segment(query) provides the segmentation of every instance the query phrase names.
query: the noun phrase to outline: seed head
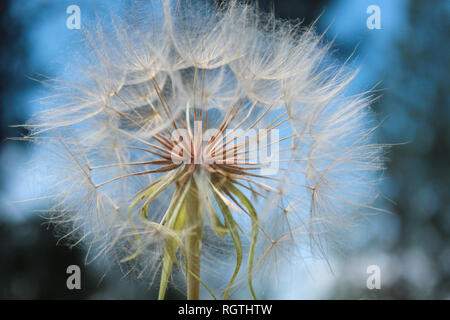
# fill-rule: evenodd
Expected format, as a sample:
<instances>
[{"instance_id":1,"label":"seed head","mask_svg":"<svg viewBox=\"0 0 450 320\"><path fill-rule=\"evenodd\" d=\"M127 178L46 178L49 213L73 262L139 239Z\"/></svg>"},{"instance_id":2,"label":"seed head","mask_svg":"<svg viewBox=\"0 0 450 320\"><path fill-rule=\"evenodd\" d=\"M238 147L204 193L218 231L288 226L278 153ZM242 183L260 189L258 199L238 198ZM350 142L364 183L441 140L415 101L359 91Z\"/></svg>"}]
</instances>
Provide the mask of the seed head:
<instances>
[{"instance_id":1,"label":"seed head","mask_svg":"<svg viewBox=\"0 0 450 320\"><path fill-rule=\"evenodd\" d=\"M67 80L50 80L52 94L48 100L49 106L30 120L32 133L28 138L51 150L46 179L53 179L54 221L69 228L63 239L70 238L88 243L88 262L104 254L160 283L160 298L164 297L165 290L175 267L188 278L188 295L195 296L195 282L200 283L214 295L208 285L214 281L224 286L222 294L225 299L238 278L244 274L254 297L253 280L255 274L265 276L282 268L287 260L301 253L305 244L315 252L326 255L325 236L350 227L354 213L369 207L374 194L374 173L381 168L381 147L372 142L373 129L369 113L370 95L366 93L348 96L347 87L356 74L348 66L332 64L327 43L314 30L261 14L254 7L232 1L219 7L193 2L155 2L137 5L124 17L113 16L111 26L101 21L85 31L83 37L86 48L73 63Z\"/></svg>"}]
</instances>

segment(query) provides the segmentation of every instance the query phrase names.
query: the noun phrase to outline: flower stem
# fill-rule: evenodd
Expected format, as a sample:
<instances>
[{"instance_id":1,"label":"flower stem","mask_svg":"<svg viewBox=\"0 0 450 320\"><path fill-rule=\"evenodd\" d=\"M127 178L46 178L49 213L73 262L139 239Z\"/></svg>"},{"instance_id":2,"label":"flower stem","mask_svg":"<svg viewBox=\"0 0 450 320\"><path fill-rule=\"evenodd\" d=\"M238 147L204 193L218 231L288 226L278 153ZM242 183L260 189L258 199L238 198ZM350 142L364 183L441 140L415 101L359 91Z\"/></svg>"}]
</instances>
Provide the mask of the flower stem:
<instances>
[{"instance_id":1,"label":"flower stem","mask_svg":"<svg viewBox=\"0 0 450 320\"><path fill-rule=\"evenodd\" d=\"M186 239L187 269L187 300L199 300L200 270L201 250L202 240L203 218L200 206L198 190L194 182L193 182L187 195L186 202L186 227L189 233Z\"/></svg>"}]
</instances>

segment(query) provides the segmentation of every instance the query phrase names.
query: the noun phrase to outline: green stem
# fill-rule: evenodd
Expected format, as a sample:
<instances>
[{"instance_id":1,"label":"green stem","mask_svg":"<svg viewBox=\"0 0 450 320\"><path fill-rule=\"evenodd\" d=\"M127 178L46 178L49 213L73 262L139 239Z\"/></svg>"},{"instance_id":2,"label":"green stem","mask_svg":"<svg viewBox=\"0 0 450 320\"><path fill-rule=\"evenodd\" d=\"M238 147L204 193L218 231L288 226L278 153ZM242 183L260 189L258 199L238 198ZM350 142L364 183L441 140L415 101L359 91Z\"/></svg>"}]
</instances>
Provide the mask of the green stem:
<instances>
[{"instance_id":1,"label":"green stem","mask_svg":"<svg viewBox=\"0 0 450 320\"><path fill-rule=\"evenodd\" d=\"M202 241L203 217L200 206L198 190L194 182L193 182L188 192L186 199L186 224L185 226L188 231L188 235L186 239L187 269L187 300L199 300L200 272L201 249Z\"/></svg>"}]
</instances>

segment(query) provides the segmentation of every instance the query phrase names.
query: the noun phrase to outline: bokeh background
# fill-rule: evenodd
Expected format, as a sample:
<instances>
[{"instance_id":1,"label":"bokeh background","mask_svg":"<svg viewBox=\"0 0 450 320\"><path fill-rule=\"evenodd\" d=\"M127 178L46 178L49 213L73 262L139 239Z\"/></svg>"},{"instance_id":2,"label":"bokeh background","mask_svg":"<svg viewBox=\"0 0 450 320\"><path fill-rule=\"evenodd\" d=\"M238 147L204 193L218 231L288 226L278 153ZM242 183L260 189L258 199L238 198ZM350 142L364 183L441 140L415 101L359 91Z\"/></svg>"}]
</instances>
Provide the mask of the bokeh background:
<instances>
[{"instance_id":1,"label":"bokeh background","mask_svg":"<svg viewBox=\"0 0 450 320\"><path fill-rule=\"evenodd\" d=\"M288 285L270 289L278 298L291 299L450 299L450 24L450 0L262 0L257 2L260 8L282 18L302 20L307 26L321 15L316 27L320 33L329 28L326 38L335 39L334 56L343 60L356 50L351 62L363 67L352 87L356 90L368 89L377 84L379 98L373 106L379 122L378 142L393 144L388 155L389 160L381 190L387 196L380 198L378 206L391 212L374 216L348 236L346 253L332 257L333 273L323 261L312 260L292 265L297 281ZM45 201L15 202L30 197L37 187L34 178L23 170L34 149L26 143L6 139L23 135L23 130L9 126L24 123L37 108L37 101L42 91L41 85L32 79L42 76L57 77L60 72L72 37L78 30L66 29L67 7L74 4L81 8L81 19L89 19L101 10L122 10L123 1L63 0L1 0L0 5L0 268L0 299L150 299L156 296L155 288L122 275L118 268L106 269L100 265L92 264L85 266L83 249L57 246L55 238L42 217ZM66 286L66 267L73 264L82 266L82 290L68 290ZM366 8L371 5L379 5L381 12L381 30L368 30ZM368 265L379 265L381 272L381 289L369 290L366 286ZM183 294L170 288L167 298L183 298Z\"/></svg>"}]
</instances>

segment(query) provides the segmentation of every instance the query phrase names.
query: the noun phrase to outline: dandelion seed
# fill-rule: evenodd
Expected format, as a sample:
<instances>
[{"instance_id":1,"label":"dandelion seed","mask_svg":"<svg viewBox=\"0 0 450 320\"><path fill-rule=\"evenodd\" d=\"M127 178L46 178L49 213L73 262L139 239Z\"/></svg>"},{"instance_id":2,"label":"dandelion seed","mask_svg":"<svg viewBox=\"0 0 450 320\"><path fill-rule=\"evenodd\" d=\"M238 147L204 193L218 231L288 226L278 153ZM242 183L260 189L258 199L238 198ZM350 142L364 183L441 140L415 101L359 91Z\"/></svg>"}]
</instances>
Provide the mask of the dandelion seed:
<instances>
[{"instance_id":1,"label":"dandelion seed","mask_svg":"<svg viewBox=\"0 0 450 320\"><path fill-rule=\"evenodd\" d=\"M103 255L117 257L120 264L150 275L150 281L159 280L159 298L163 299L175 268L185 274L188 299L199 299L201 286L217 297L205 279L231 255L235 260L220 296L226 298L244 273L251 294L257 298L253 277L275 271L306 242L313 250L325 255L324 236L350 226L348 218L357 209L371 209L370 200L375 194L373 176L382 166L381 147L373 143L369 112L370 96L366 93L346 97L346 88L356 74L347 72L346 66L331 66L327 60L329 46L310 28L306 29L262 15L251 6L233 1L219 8L198 3L161 1L152 9L140 6L128 20L114 17L112 29L99 24L85 33L86 61L74 68L80 74L69 83L55 81L51 99L55 105L36 115L28 125L33 131L28 138L50 149L52 158L48 166L54 180L54 222L70 228L62 238L71 238L88 243L87 263ZM277 265L266 264L271 258Z\"/></svg>"}]
</instances>

